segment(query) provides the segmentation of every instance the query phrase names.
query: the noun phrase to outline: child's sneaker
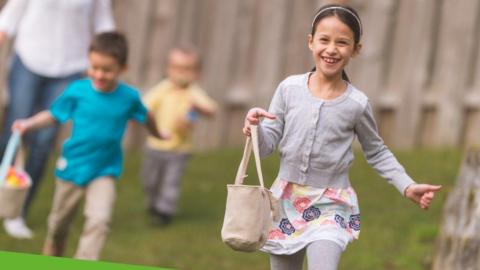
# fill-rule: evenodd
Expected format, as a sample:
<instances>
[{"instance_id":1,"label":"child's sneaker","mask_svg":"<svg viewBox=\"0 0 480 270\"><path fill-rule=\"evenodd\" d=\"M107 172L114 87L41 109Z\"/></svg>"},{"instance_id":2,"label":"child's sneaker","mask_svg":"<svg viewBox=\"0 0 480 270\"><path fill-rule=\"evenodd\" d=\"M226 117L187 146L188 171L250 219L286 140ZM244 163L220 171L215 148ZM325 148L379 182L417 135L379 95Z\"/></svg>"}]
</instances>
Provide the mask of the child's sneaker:
<instances>
[{"instance_id":1,"label":"child's sneaker","mask_svg":"<svg viewBox=\"0 0 480 270\"><path fill-rule=\"evenodd\" d=\"M152 223L157 226L162 227L169 225L171 222L172 217L171 215L160 212L154 209L149 209L149 211Z\"/></svg>"},{"instance_id":2,"label":"child's sneaker","mask_svg":"<svg viewBox=\"0 0 480 270\"><path fill-rule=\"evenodd\" d=\"M3 223L5 229L8 235L9 235L15 238L22 239L31 239L33 236L33 232L26 226L24 218L20 216L12 219L5 219Z\"/></svg>"},{"instance_id":3,"label":"child's sneaker","mask_svg":"<svg viewBox=\"0 0 480 270\"><path fill-rule=\"evenodd\" d=\"M163 227L169 225L171 221L171 217L170 215L160 214L152 217L153 221L154 224L158 226Z\"/></svg>"}]
</instances>

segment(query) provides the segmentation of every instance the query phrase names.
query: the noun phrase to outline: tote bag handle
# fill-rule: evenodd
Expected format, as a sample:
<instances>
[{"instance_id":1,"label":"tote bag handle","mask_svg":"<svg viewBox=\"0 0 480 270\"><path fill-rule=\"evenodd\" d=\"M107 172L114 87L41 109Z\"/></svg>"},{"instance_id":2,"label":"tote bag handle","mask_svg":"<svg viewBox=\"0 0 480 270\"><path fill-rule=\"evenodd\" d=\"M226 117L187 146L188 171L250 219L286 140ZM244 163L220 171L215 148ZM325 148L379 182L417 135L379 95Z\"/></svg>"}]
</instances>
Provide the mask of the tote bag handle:
<instances>
[{"instance_id":1,"label":"tote bag handle","mask_svg":"<svg viewBox=\"0 0 480 270\"><path fill-rule=\"evenodd\" d=\"M21 140L21 136L19 132L18 131L14 131L11 136L8 142L2 161L0 165L0 186L2 186L3 185L9 169L11 165L17 149L19 145Z\"/></svg>"},{"instance_id":2,"label":"tote bag handle","mask_svg":"<svg viewBox=\"0 0 480 270\"><path fill-rule=\"evenodd\" d=\"M246 172L251 153L253 148L254 155L256 166L258 176L261 187L264 187L264 183L260 159L258 141L258 125L250 125L251 136L247 138L242 159L236 175L235 182L236 185L242 185L246 176L247 178Z\"/></svg>"}]
</instances>

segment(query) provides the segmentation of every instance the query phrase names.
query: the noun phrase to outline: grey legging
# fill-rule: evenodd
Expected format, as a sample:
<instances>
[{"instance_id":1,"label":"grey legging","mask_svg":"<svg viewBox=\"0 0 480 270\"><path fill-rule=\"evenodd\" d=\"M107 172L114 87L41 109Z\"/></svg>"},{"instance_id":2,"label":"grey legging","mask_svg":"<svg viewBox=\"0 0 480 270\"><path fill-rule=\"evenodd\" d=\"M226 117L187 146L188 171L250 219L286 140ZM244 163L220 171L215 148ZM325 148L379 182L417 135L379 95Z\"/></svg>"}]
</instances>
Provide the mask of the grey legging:
<instances>
[{"instance_id":1,"label":"grey legging","mask_svg":"<svg viewBox=\"0 0 480 270\"><path fill-rule=\"evenodd\" d=\"M275 255L271 254L270 257L271 270L302 270L305 253L307 254L308 270L336 270L342 253L342 248L334 242L329 240L321 240L310 243L307 247L292 255Z\"/></svg>"}]
</instances>

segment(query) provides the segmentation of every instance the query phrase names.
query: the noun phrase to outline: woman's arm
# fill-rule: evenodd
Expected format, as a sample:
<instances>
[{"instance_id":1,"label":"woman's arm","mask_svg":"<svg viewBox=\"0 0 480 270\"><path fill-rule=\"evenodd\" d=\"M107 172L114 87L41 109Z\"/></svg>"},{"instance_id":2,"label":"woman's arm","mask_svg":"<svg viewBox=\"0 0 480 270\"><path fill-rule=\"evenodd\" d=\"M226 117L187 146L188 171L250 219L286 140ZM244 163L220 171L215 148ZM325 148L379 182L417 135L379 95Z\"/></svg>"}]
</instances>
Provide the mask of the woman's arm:
<instances>
[{"instance_id":1,"label":"woman's arm","mask_svg":"<svg viewBox=\"0 0 480 270\"><path fill-rule=\"evenodd\" d=\"M0 47L4 41L9 37L13 37L16 33L22 17L27 6L27 0L9 0L5 5L1 11L0 16L0 32L2 32L1 37L3 34L3 42L0 36Z\"/></svg>"},{"instance_id":2,"label":"woman's arm","mask_svg":"<svg viewBox=\"0 0 480 270\"><path fill-rule=\"evenodd\" d=\"M93 28L94 33L99 33L104 32L111 31L115 29L115 23L113 18L111 0L98 0L94 2L94 7L93 24Z\"/></svg>"}]
</instances>

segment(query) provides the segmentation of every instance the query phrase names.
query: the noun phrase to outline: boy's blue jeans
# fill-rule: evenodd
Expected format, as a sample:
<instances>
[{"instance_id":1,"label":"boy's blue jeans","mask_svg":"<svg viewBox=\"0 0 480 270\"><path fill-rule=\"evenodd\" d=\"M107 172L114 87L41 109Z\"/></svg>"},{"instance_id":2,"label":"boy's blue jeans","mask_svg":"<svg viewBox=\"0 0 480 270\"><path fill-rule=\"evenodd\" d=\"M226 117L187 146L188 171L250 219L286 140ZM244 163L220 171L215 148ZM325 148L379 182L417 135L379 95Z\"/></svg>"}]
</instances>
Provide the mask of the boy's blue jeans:
<instances>
[{"instance_id":1,"label":"boy's blue jeans","mask_svg":"<svg viewBox=\"0 0 480 270\"><path fill-rule=\"evenodd\" d=\"M81 77L80 73L73 74L65 77L57 78L52 78L39 75L29 70L22 62L18 55L14 55L8 79L9 97L9 101L6 110L2 133L0 137L0 150L2 154L5 149L6 145L11 134L11 127L14 120L29 117L38 112L49 108L57 96L59 96L67 85L70 82ZM28 154L25 163L26 170L32 178L32 186L26 200L23 211L23 216L26 216L28 209L40 183L49 154L53 146L56 134L58 129L58 125L52 127L44 128L40 130L32 132L26 135L26 143Z\"/></svg>"}]
</instances>

